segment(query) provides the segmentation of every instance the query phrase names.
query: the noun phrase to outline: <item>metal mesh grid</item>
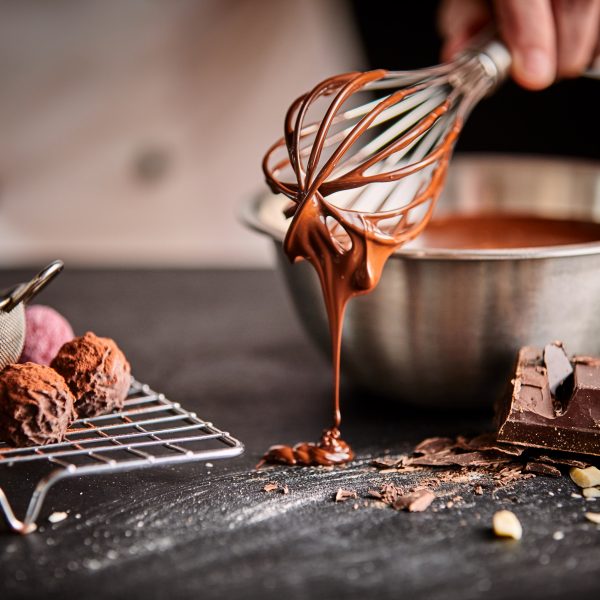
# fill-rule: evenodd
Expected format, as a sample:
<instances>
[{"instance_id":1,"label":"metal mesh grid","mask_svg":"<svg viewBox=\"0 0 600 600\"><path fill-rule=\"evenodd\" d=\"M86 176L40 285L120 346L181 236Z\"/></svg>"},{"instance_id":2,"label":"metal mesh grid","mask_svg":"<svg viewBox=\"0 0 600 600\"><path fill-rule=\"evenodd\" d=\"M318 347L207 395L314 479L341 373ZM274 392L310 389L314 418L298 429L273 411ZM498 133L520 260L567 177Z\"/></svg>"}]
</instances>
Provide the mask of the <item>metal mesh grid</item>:
<instances>
[{"instance_id":1,"label":"metal mesh grid","mask_svg":"<svg viewBox=\"0 0 600 600\"><path fill-rule=\"evenodd\" d=\"M87 474L97 474L154 465L217 459L237 456L243 452L243 445L236 439L190 412L139 382L133 381L124 409L120 412L74 421L63 442L39 446L14 448L0 442L0 482L3 469L20 465L41 463L50 467L49 473L40 480L32 495L24 520L17 519L1 487L0 492L0 506L10 527L14 530L25 534L36 529L35 522L49 488L57 481L66 477Z\"/></svg>"}]
</instances>

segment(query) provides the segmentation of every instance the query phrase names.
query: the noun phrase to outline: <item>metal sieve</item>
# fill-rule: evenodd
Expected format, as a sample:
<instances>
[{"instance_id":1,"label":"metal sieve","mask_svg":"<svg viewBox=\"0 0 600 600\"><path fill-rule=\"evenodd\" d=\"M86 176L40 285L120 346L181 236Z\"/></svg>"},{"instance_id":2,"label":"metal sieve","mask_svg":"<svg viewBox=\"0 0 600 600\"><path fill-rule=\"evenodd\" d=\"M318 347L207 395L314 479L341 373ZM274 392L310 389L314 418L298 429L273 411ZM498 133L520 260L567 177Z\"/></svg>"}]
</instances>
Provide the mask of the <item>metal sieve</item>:
<instances>
[{"instance_id":1,"label":"metal sieve","mask_svg":"<svg viewBox=\"0 0 600 600\"><path fill-rule=\"evenodd\" d=\"M0 294L0 370L19 359L23 348L25 336L25 316L24 305L45 287L64 268L63 261L57 260L50 264L32 278L29 282L16 285Z\"/></svg>"}]
</instances>

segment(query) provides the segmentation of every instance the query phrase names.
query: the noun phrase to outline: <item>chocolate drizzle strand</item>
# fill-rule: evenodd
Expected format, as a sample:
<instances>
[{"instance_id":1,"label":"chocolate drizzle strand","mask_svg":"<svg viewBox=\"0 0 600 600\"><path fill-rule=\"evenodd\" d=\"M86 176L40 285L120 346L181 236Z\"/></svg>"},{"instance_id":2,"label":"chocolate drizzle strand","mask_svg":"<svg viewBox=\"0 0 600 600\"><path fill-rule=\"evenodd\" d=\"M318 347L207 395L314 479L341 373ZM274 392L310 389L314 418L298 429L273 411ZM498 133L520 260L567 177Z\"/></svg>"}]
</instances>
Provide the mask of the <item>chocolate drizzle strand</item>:
<instances>
[{"instance_id":1,"label":"chocolate drizzle strand","mask_svg":"<svg viewBox=\"0 0 600 600\"><path fill-rule=\"evenodd\" d=\"M345 308L352 297L370 292L378 283L386 261L397 248L416 237L427 225L443 185L452 149L466 115L474 103L489 89L490 81L480 73L467 87L450 82L450 66L444 65L414 73L394 73L381 70L343 74L327 79L292 104L285 117L285 135L268 150L262 168L273 192L285 194L292 201L285 214L291 219L284 243L284 251L292 262L307 260L316 270L322 290L329 324L333 371L333 415L331 428L326 429L318 442L270 448L261 462L309 465L329 465L347 462L353 458L353 452L340 436L341 417L339 392L342 328ZM369 103L356 107L357 92L369 93ZM318 118L309 117L322 103L326 105Z\"/></svg>"}]
</instances>

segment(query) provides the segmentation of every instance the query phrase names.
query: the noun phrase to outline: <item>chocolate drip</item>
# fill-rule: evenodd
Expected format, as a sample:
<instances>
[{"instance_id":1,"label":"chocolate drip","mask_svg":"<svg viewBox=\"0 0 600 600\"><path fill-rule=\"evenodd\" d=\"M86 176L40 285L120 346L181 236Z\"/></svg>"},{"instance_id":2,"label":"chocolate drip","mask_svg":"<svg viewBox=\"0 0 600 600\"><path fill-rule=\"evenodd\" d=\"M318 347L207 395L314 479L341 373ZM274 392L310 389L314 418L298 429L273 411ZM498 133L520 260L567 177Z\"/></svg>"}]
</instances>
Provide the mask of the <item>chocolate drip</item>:
<instances>
[{"instance_id":1,"label":"chocolate drip","mask_svg":"<svg viewBox=\"0 0 600 600\"><path fill-rule=\"evenodd\" d=\"M295 446L274 446L265 455L262 462L329 465L347 462L353 458L353 451L341 438L339 428L341 424L339 389L342 328L345 309L350 298L370 292L378 283L386 260L400 246L417 236L426 226L442 187L453 145L460 129L460 118L456 116L441 141L422 160L392 170L376 169L394 153L405 150L434 126L452 107L450 99L441 103L406 132L369 156L360 156L363 162L357 161L357 154L346 160L344 169L340 169L349 150L370 127L383 111L424 88L422 83L393 92L379 102L352 127L319 170L318 166L331 128L340 118L340 110L349 97L369 84L385 79L387 71L379 70L365 73L351 73L330 78L294 102L286 115L285 136L268 151L263 163L266 178L272 190L287 195L295 204L288 213L293 216L284 243L284 250L291 261L308 260L317 272L322 290L329 323L333 371L333 423L318 443L302 443ZM432 167L426 182L420 186L416 196L406 198L403 206L391 211L367 213L336 207L325 199L328 195L374 183L394 182L427 168ZM304 120L309 109L317 99L330 95L334 96L322 122L305 126ZM293 169L297 182L284 182L279 179L279 172L290 165ZM271 166L272 155L283 147L287 148L288 158ZM315 134L309 152L301 146L304 139ZM425 207L424 212L414 219L412 211L418 207Z\"/></svg>"}]
</instances>

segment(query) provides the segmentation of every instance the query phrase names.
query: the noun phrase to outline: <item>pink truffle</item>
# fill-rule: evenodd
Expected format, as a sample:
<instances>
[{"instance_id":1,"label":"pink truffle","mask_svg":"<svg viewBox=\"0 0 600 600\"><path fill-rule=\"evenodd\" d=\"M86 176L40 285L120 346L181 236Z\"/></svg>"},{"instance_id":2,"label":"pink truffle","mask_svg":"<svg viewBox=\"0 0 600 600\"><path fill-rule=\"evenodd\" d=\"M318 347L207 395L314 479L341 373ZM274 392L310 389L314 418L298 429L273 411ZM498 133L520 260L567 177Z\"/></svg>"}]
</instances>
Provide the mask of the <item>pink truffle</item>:
<instances>
[{"instance_id":1,"label":"pink truffle","mask_svg":"<svg viewBox=\"0 0 600 600\"><path fill-rule=\"evenodd\" d=\"M25 317L26 329L24 346L19 363L31 362L48 366L63 344L74 338L74 333L68 321L54 309L44 305L32 305L25 308Z\"/></svg>"}]
</instances>

